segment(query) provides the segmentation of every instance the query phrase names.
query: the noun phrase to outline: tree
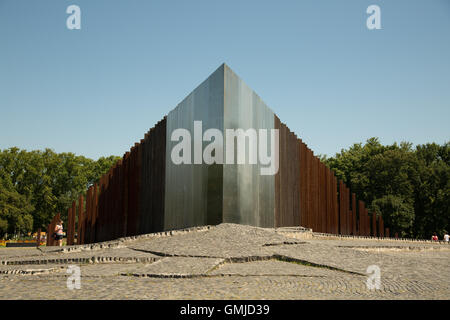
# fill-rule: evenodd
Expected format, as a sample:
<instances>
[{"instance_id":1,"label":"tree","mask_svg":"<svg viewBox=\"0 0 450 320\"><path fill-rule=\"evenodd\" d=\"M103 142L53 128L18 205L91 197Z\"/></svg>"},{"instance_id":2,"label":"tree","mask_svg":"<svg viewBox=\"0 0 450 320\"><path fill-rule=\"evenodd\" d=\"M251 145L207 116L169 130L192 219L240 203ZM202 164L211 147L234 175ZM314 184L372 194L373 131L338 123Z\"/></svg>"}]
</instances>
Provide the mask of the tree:
<instances>
[{"instance_id":1,"label":"tree","mask_svg":"<svg viewBox=\"0 0 450 320\"><path fill-rule=\"evenodd\" d=\"M98 180L120 158L115 156L102 157L96 161L70 153L56 153L50 149L30 151L22 150L14 147L6 150L0 150L0 237L6 233L27 232L41 228L45 229L54 215L59 212L63 220L67 220L67 212L73 201L77 199L78 195L86 192L87 188ZM30 222L32 227L30 231Z\"/></svg>"},{"instance_id":2,"label":"tree","mask_svg":"<svg viewBox=\"0 0 450 320\"><path fill-rule=\"evenodd\" d=\"M444 230L449 230L450 202L450 142L441 146L434 143L423 145L419 145L414 149L411 143L404 142L383 146L376 137L367 140L365 144L359 143L353 145L348 150L344 149L334 157L325 159L325 164L357 194L359 198L369 204L369 206L382 212L386 227L390 228L392 232L415 237L428 238L434 231L442 235Z\"/></svg>"},{"instance_id":3,"label":"tree","mask_svg":"<svg viewBox=\"0 0 450 320\"><path fill-rule=\"evenodd\" d=\"M382 215L384 223L390 227L390 231L393 233L399 232L398 233L401 237L410 236L412 232L411 228L413 224L414 218L414 210L413 206L409 203L404 201L404 199L400 197L392 195L387 195L379 199L375 199L371 204L371 211L377 213L377 216Z\"/></svg>"},{"instance_id":4,"label":"tree","mask_svg":"<svg viewBox=\"0 0 450 320\"><path fill-rule=\"evenodd\" d=\"M20 232L29 232L32 228L32 218L31 213L34 208L31 204L29 199L24 195L19 194L14 188L10 178L4 171L0 171L0 236L3 237L6 233L13 234Z\"/></svg>"},{"instance_id":5,"label":"tree","mask_svg":"<svg viewBox=\"0 0 450 320\"><path fill-rule=\"evenodd\" d=\"M440 146L434 143L430 144L422 145L417 146L416 154L420 163L419 170L419 180L415 187L415 194L414 203L416 215L414 225L414 229L420 238L428 238L435 232L442 237L445 231L449 231L450 213L450 142Z\"/></svg>"}]
</instances>

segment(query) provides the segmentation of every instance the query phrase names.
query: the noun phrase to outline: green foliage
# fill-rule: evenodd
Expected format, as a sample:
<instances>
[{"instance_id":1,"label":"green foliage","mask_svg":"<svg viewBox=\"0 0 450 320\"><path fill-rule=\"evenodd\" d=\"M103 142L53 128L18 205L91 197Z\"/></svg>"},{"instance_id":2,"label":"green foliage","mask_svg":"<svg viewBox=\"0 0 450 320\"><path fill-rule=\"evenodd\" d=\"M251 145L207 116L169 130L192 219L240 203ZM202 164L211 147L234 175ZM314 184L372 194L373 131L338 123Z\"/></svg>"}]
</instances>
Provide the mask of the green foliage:
<instances>
[{"instance_id":1,"label":"green foliage","mask_svg":"<svg viewBox=\"0 0 450 320\"><path fill-rule=\"evenodd\" d=\"M390 228L391 233L397 232L401 235L423 238L429 238L434 231L442 235L444 229L449 230L450 202L450 142L441 146L435 143L423 145L419 145L414 149L410 143L403 142L399 145L395 143L391 145L383 146L377 138L370 138L365 145L361 143L355 144L347 150L343 150L334 157L325 159L325 163L333 170L338 178L343 180L352 190L374 210L383 214L385 226Z\"/></svg>"},{"instance_id":2,"label":"green foliage","mask_svg":"<svg viewBox=\"0 0 450 320\"><path fill-rule=\"evenodd\" d=\"M7 232L8 224L7 220L0 218L0 236L2 236Z\"/></svg>"},{"instance_id":3,"label":"green foliage","mask_svg":"<svg viewBox=\"0 0 450 320\"><path fill-rule=\"evenodd\" d=\"M49 149L42 151L28 151L15 148L0 150L0 238L6 233L11 234L26 233L39 228L45 229L51 218L59 211L64 221L67 219L67 209L80 193L84 193L90 185L98 181L101 175L107 171L120 157L111 156L107 158L102 157L96 161L70 153L62 153L58 154Z\"/></svg>"},{"instance_id":4,"label":"green foliage","mask_svg":"<svg viewBox=\"0 0 450 320\"><path fill-rule=\"evenodd\" d=\"M414 209L412 205L404 201L402 197L392 195L388 195L378 199L372 201L371 208L372 211L377 213L377 215L382 214L383 220L386 225L392 226L390 230L393 234L398 233L402 238L411 234L410 230L413 224L414 216Z\"/></svg>"}]
</instances>

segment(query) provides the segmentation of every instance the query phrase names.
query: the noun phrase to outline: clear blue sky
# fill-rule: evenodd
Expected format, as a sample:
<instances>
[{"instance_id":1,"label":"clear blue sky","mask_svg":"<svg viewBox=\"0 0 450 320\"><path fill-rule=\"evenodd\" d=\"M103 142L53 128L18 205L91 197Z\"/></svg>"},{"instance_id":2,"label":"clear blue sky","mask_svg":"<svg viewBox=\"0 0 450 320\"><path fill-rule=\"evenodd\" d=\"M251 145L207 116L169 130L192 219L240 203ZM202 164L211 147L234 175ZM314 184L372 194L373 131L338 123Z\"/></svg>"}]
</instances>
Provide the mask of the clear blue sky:
<instances>
[{"instance_id":1,"label":"clear blue sky","mask_svg":"<svg viewBox=\"0 0 450 320\"><path fill-rule=\"evenodd\" d=\"M407 140L415 144L449 141L450 135L450 0L397 0L393 1L365 0L295 0L291 1L235 0L162 0L158 1L118 0L0 0L0 150L14 146L30 150L48 147L58 152L70 152L96 159L101 156L122 155L165 115L222 63L227 63L316 154L332 154L375 135L385 144ZM71 3L81 7L81 30L67 30L66 25L66 9ZM367 6L377 4L381 9L381 30L367 30Z\"/></svg>"}]
</instances>

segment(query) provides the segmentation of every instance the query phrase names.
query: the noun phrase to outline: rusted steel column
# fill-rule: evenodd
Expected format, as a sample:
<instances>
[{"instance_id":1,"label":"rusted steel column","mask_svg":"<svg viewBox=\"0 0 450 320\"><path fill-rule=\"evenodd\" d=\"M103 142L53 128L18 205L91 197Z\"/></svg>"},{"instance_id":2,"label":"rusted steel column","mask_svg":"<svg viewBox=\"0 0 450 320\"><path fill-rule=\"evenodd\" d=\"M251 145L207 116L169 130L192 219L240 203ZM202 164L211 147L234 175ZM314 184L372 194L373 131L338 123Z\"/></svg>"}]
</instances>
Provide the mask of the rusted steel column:
<instances>
[{"instance_id":1,"label":"rusted steel column","mask_svg":"<svg viewBox=\"0 0 450 320\"><path fill-rule=\"evenodd\" d=\"M104 219L103 220L103 224L100 226L103 240L109 240L109 233L111 229L110 227L111 223L111 202L114 201L111 190L112 182L112 177L111 170L109 170L105 175L104 179L105 187L105 193L104 200L105 204L103 214Z\"/></svg>"},{"instance_id":2,"label":"rusted steel column","mask_svg":"<svg viewBox=\"0 0 450 320\"><path fill-rule=\"evenodd\" d=\"M319 161L317 157L313 155L312 164L312 199L313 199L312 203L313 209L313 230L318 232L319 228L319 223L320 219L319 214L319 179L318 181L319 175L319 171L318 169L319 165Z\"/></svg>"},{"instance_id":3,"label":"rusted steel column","mask_svg":"<svg viewBox=\"0 0 450 320\"><path fill-rule=\"evenodd\" d=\"M338 188L337 177L336 177L333 172L333 209L334 213L333 216L334 234L338 234L339 232L339 213L338 194Z\"/></svg>"},{"instance_id":4,"label":"rusted steel column","mask_svg":"<svg viewBox=\"0 0 450 320\"><path fill-rule=\"evenodd\" d=\"M113 173L114 179L114 199L115 197L114 206L114 213L112 221L113 221L113 226L111 234L113 239L118 238L118 231L119 229L117 227L119 223L120 207L121 206L120 185L121 181L120 180L121 161L119 161L116 165Z\"/></svg>"},{"instance_id":5,"label":"rusted steel column","mask_svg":"<svg viewBox=\"0 0 450 320\"><path fill-rule=\"evenodd\" d=\"M105 234L104 240L112 240L112 233L114 229L113 223L114 211L114 205L117 199L115 198L114 191L114 168L111 168L107 176L107 195L106 199L107 203L107 208L105 225L103 226Z\"/></svg>"},{"instance_id":6,"label":"rusted steel column","mask_svg":"<svg viewBox=\"0 0 450 320\"><path fill-rule=\"evenodd\" d=\"M326 168L326 178L327 198L327 204L326 215L327 227L326 232L329 233L333 233L333 227L332 223L333 215L333 190L332 186L333 186L331 170L327 167Z\"/></svg>"},{"instance_id":7,"label":"rusted steel column","mask_svg":"<svg viewBox=\"0 0 450 320\"><path fill-rule=\"evenodd\" d=\"M100 226L103 240L110 240L111 223L112 213L112 203L114 200L112 192L113 184L113 177L110 169L105 175L105 195L104 199L105 203L103 215L104 219L102 225Z\"/></svg>"},{"instance_id":8,"label":"rusted steel column","mask_svg":"<svg viewBox=\"0 0 450 320\"><path fill-rule=\"evenodd\" d=\"M345 222L344 215L345 210L344 205L344 185L342 180L339 180L339 234L344 234L344 220Z\"/></svg>"},{"instance_id":9,"label":"rusted steel column","mask_svg":"<svg viewBox=\"0 0 450 320\"><path fill-rule=\"evenodd\" d=\"M127 152L124 157L124 177L123 198L124 199L123 206L123 223L122 236L126 236L127 232L128 215L129 201L129 176L130 158L130 154L131 153Z\"/></svg>"},{"instance_id":10,"label":"rusted steel column","mask_svg":"<svg viewBox=\"0 0 450 320\"><path fill-rule=\"evenodd\" d=\"M113 239L117 238L117 235L118 231L117 224L119 223L119 219L120 211L119 213L120 199L120 195L119 187L120 179L119 175L120 169L120 163L118 162L114 168L113 172L112 173L112 181L113 179L112 188L112 192L114 200L113 205L112 215L111 222L112 220L111 233L111 238Z\"/></svg>"},{"instance_id":11,"label":"rusted steel column","mask_svg":"<svg viewBox=\"0 0 450 320\"><path fill-rule=\"evenodd\" d=\"M82 244L87 244L87 236L88 232L87 228L88 224L87 225L88 215L88 211L89 199L88 195L89 193L89 189L87 189L84 198L84 208L82 225L82 240L81 238Z\"/></svg>"},{"instance_id":12,"label":"rusted steel column","mask_svg":"<svg viewBox=\"0 0 450 320\"><path fill-rule=\"evenodd\" d=\"M132 152L132 175L131 173L132 182L129 187L132 187L132 192L130 195L130 199L131 209L129 213L129 219L128 223L129 235L132 236L136 234L137 204L138 183L137 178L137 157L138 153L137 150L137 146L135 145Z\"/></svg>"},{"instance_id":13,"label":"rusted steel column","mask_svg":"<svg viewBox=\"0 0 450 320\"><path fill-rule=\"evenodd\" d=\"M88 243L93 243L94 241L94 230L92 229L93 225L92 223L94 214L94 186L91 186L91 188L89 200L89 212L88 216L89 230L89 234Z\"/></svg>"},{"instance_id":14,"label":"rusted steel column","mask_svg":"<svg viewBox=\"0 0 450 320\"><path fill-rule=\"evenodd\" d=\"M379 237L382 237L383 239L384 235L384 225L383 220L381 214L379 217Z\"/></svg>"},{"instance_id":15,"label":"rusted steel column","mask_svg":"<svg viewBox=\"0 0 450 320\"><path fill-rule=\"evenodd\" d=\"M48 230L48 237L47 246L53 246L54 236L53 237L54 231L54 217L53 217L49 225Z\"/></svg>"},{"instance_id":16,"label":"rusted steel column","mask_svg":"<svg viewBox=\"0 0 450 320\"><path fill-rule=\"evenodd\" d=\"M131 236L134 235L135 225L135 206L136 184L135 178L136 162L135 160L136 156L136 152L135 147L132 147L130 151L129 171L128 180L128 206L127 229L127 236Z\"/></svg>"},{"instance_id":17,"label":"rusted steel column","mask_svg":"<svg viewBox=\"0 0 450 320\"><path fill-rule=\"evenodd\" d=\"M103 176L101 176L98 181L97 186L97 193L95 199L95 228L94 232L95 236L95 242L101 242L102 236L101 234L102 228L101 228L103 216L102 215L102 210L103 206L102 202L103 200L101 194L102 196L102 187L103 189L102 182Z\"/></svg>"},{"instance_id":18,"label":"rusted steel column","mask_svg":"<svg viewBox=\"0 0 450 320\"><path fill-rule=\"evenodd\" d=\"M96 238L100 241L105 241L105 237L106 233L105 226L107 222L106 211L107 213L107 204L106 200L107 190L107 172L99 180L98 203L98 213L96 221Z\"/></svg>"},{"instance_id":19,"label":"rusted steel column","mask_svg":"<svg viewBox=\"0 0 450 320\"><path fill-rule=\"evenodd\" d=\"M308 220L308 228L313 228L313 219L314 215L313 208L313 188L312 183L313 185L312 178L313 156L312 152L309 148L308 150L307 165L308 166L307 171L307 175L308 183L307 181L308 204L308 208L307 213L308 217L307 222Z\"/></svg>"},{"instance_id":20,"label":"rusted steel column","mask_svg":"<svg viewBox=\"0 0 450 320\"><path fill-rule=\"evenodd\" d=\"M348 202L347 191L347 187L345 183L343 183L343 188L342 192L343 200L343 210L342 214L343 222L343 230L342 234L347 235L348 233Z\"/></svg>"},{"instance_id":21,"label":"rusted steel column","mask_svg":"<svg viewBox=\"0 0 450 320\"><path fill-rule=\"evenodd\" d=\"M326 201L325 208L326 208L325 212L326 228L325 232L330 233L331 223L330 223L331 203L331 191L330 176L330 172L329 168L325 166L325 181L326 197Z\"/></svg>"},{"instance_id":22,"label":"rusted steel column","mask_svg":"<svg viewBox=\"0 0 450 320\"><path fill-rule=\"evenodd\" d=\"M120 196L121 200L120 204L118 221L119 221L118 226L117 236L120 237L125 236L126 232L127 207L128 190L127 186L128 184L127 179L128 153L126 153L123 157L120 174Z\"/></svg>"},{"instance_id":23,"label":"rusted steel column","mask_svg":"<svg viewBox=\"0 0 450 320\"><path fill-rule=\"evenodd\" d=\"M317 183L318 181L317 194L318 201L317 214L317 231L322 232L323 232L322 217L322 208L323 210L322 203L323 192L322 185L322 173L321 164L320 160L318 160Z\"/></svg>"},{"instance_id":24,"label":"rusted steel column","mask_svg":"<svg viewBox=\"0 0 450 320\"><path fill-rule=\"evenodd\" d=\"M51 224L48 224L47 229L46 244L46 246L50 246L50 232Z\"/></svg>"},{"instance_id":25,"label":"rusted steel column","mask_svg":"<svg viewBox=\"0 0 450 320\"><path fill-rule=\"evenodd\" d=\"M138 234L140 229L140 215L141 209L140 211L141 205L141 187L142 179L141 175L142 169L142 145L139 143L136 144L137 150L136 157L136 212L136 219L135 234Z\"/></svg>"},{"instance_id":26,"label":"rusted steel column","mask_svg":"<svg viewBox=\"0 0 450 320\"><path fill-rule=\"evenodd\" d=\"M75 239L76 221L76 201L72 201L72 209L71 222L70 220L71 226L70 225L71 234L71 245L74 245L75 243Z\"/></svg>"},{"instance_id":27,"label":"rusted steel column","mask_svg":"<svg viewBox=\"0 0 450 320\"><path fill-rule=\"evenodd\" d=\"M352 210L349 210L348 213L348 223L350 227L349 226L348 234L350 235L354 234L353 233L351 226L353 225L353 214Z\"/></svg>"},{"instance_id":28,"label":"rusted steel column","mask_svg":"<svg viewBox=\"0 0 450 320\"><path fill-rule=\"evenodd\" d=\"M81 244L83 243L82 239L82 234L83 230L82 229L84 217L83 216L83 212L84 200L82 195L79 196L78 217L78 225L77 240L77 244Z\"/></svg>"},{"instance_id":29,"label":"rusted steel column","mask_svg":"<svg viewBox=\"0 0 450 320\"><path fill-rule=\"evenodd\" d=\"M370 236L370 219L369 215L368 210L369 209L365 208L365 222L366 230L365 234L366 236Z\"/></svg>"},{"instance_id":30,"label":"rusted steel column","mask_svg":"<svg viewBox=\"0 0 450 320\"><path fill-rule=\"evenodd\" d=\"M72 206L68 208L68 216L66 234L66 244L69 245L73 245L73 218L72 218L74 215L73 206Z\"/></svg>"},{"instance_id":31,"label":"rusted steel column","mask_svg":"<svg viewBox=\"0 0 450 320\"><path fill-rule=\"evenodd\" d=\"M36 237L37 247L41 246L40 245L41 235L41 228L38 228Z\"/></svg>"},{"instance_id":32,"label":"rusted steel column","mask_svg":"<svg viewBox=\"0 0 450 320\"><path fill-rule=\"evenodd\" d=\"M366 218L365 203L362 208L361 215L361 234L362 236L366 236Z\"/></svg>"},{"instance_id":33,"label":"rusted steel column","mask_svg":"<svg viewBox=\"0 0 450 320\"><path fill-rule=\"evenodd\" d=\"M354 193L352 193L352 213L352 233L353 235L357 235L357 225L356 214L357 210L356 205L356 194Z\"/></svg>"},{"instance_id":34,"label":"rusted steel column","mask_svg":"<svg viewBox=\"0 0 450 320\"><path fill-rule=\"evenodd\" d=\"M122 160L119 160L116 167L114 174L115 178L114 191L116 201L115 202L115 206L113 222L113 238L115 239L120 237L121 219L122 212L121 214L122 202L122 195L121 188L123 183L122 176Z\"/></svg>"},{"instance_id":35,"label":"rusted steel column","mask_svg":"<svg viewBox=\"0 0 450 320\"><path fill-rule=\"evenodd\" d=\"M83 244L87 244L88 242L88 231L89 233L88 226L88 214L89 208L88 210L89 204L89 188L86 192L85 197L85 203L83 215L82 228L82 237L83 235L82 242Z\"/></svg>"},{"instance_id":36,"label":"rusted steel column","mask_svg":"<svg viewBox=\"0 0 450 320\"><path fill-rule=\"evenodd\" d=\"M72 217L73 213L72 211L72 207L69 207L68 210L68 220L66 233L67 237L67 245L73 245L72 240L72 233L73 235L72 228L73 228L72 221Z\"/></svg>"},{"instance_id":37,"label":"rusted steel column","mask_svg":"<svg viewBox=\"0 0 450 320\"><path fill-rule=\"evenodd\" d=\"M377 232L377 228L376 213L374 212L372 212L372 236L377 237L378 233Z\"/></svg>"},{"instance_id":38,"label":"rusted steel column","mask_svg":"<svg viewBox=\"0 0 450 320\"><path fill-rule=\"evenodd\" d=\"M116 220L117 204L118 198L116 193L117 177L117 165L118 164L114 165L111 171L111 179L110 188L112 199L110 213L110 217L109 234L108 239L111 240L115 238L115 228Z\"/></svg>"},{"instance_id":39,"label":"rusted steel column","mask_svg":"<svg viewBox=\"0 0 450 320\"><path fill-rule=\"evenodd\" d=\"M300 204L299 202L300 208L300 226L305 226L305 196L304 192L305 190L304 186L305 166L305 156L304 145L301 139L299 139L299 159L300 163L299 178L299 196Z\"/></svg>"},{"instance_id":40,"label":"rusted steel column","mask_svg":"<svg viewBox=\"0 0 450 320\"><path fill-rule=\"evenodd\" d=\"M54 224L54 228L55 228L57 224L61 219L61 215L62 214L58 213L57 214L55 217ZM56 245L56 240L54 244Z\"/></svg>"},{"instance_id":41,"label":"rusted steel column","mask_svg":"<svg viewBox=\"0 0 450 320\"><path fill-rule=\"evenodd\" d=\"M68 222L66 228L66 233L67 245L70 245L71 233L71 221L72 211L72 207L69 207L68 210L68 216L67 214L68 220L67 220Z\"/></svg>"},{"instance_id":42,"label":"rusted steel column","mask_svg":"<svg viewBox=\"0 0 450 320\"><path fill-rule=\"evenodd\" d=\"M109 175L107 172L102 178L100 182L98 194L98 215L96 223L97 223L96 231L97 233L97 237L102 240L98 241L106 241L108 233L107 228L107 224L112 222L108 222L108 215L107 213L109 206L107 202L108 200L108 195L109 189L108 191L110 181L108 181Z\"/></svg>"},{"instance_id":43,"label":"rusted steel column","mask_svg":"<svg viewBox=\"0 0 450 320\"><path fill-rule=\"evenodd\" d=\"M303 216L304 212L303 197L303 182L302 180L304 167L303 169L303 143L301 139L299 137L298 141L299 153L299 162L300 160L299 169L299 174L298 178L299 184L299 209L300 219L299 217L300 226L304 226L304 222Z\"/></svg>"},{"instance_id":44,"label":"rusted steel column","mask_svg":"<svg viewBox=\"0 0 450 320\"><path fill-rule=\"evenodd\" d=\"M152 152L152 158L157 164L156 168L159 168L157 172L155 172L155 184L152 185L156 188L156 193L158 196L159 201L154 202L153 209L154 207L153 214L154 219L153 225L154 231L163 230L164 226L165 199L165 195L166 157L166 149L167 121L167 117L164 118L157 127L155 144L156 146Z\"/></svg>"},{"instance_id":45,"label":"rusted steel column","mask_svg":"<svg viewBox=\"0 0 450 320\"><path fill-rule=\"evenodd\" d=\"M275 208L276 215L275 216L275 226L278 227L286 226L286 219L287 203L286 192L287 184L286 177L288 172L287 164L288 160L287 153L287 131L285 126L276 118L275 126L279 131L279 169L275 177L275 193L276 197L275 199L276 203Z\"/></svg>"},{"instance_id":46,"label":"rusted steel column","mask_svg":"<svg viewBox=\"0 0 450 320\"><path fill-rule=\"evenodd\" d=\"M348 235L351 233L351 226L350 222L351 222L349 214L350 206L350 202L349 197L350 191L348 187L344 184L344 203L345 211L344 210L345 217L345 234Z\"/></svg>"},{"instance_id":47,"label":"rusted steel column","mask_svg":"<svg viewBox=\"0 0 450 320\"><path fill-rule=\"evenodd\" d=\"M320 201L321 203L321 218L322 216L321 228L322 232L327 232L327 178L326 173L327 168L326 168L325 164L324 164L320 162L321 176L321 183L320 188L322 191L322 196Z\"/></svg>"},{"instance_id":48,"label":"rusted steel column","mask_svg":"<svg viewBox=\"0 0 450 320\"><path fill-rule=\"evenodd\" d=\"M300 226L300 196L299 198L300 192L300 151L299 144L300 146L299 140L293 131L292 133L291 149L293 150L294 159L290 160L293 162L291 164L293 169L293 173L290 177L293 185L293 192L291 192L293 200L293 226Z\"/></svg>"},{"instance_id":49,"label":"rusted steel column","mask_svg":"<svg viewBox=\"0 0 450 320\"><path fill-rule=\"evenodd\" d=\"M285 201L282 201L282 185L283 187L281 173L284 172L285 148L285 131L281 124L281 123L278 117L274 117L274 128L278 129L279 135L279 169L274 178L274 226L278 227L282 226L282 203Z\"/></svg>"},{"instance_id":50,"label":"rusted steel column","mask_svg":"<svg viewBox=\"0 0 450 320\"><path fill-rule=\"evenodd\" d=\"M105 230L106 234L104 239L107 240L111 240L113 239L112 235L114 228L114 207L116 202L115 193L114 195L115 182L114 171L115 167L111 167L108 173L108 202L107 221L105 225L103 227Z\"/></svg>"},{"instance_id":51,"label":"rusted steel column","mask_svg":"<svg viewBox=\"0 0 450 320\"><path fill-rule=\"evenodd\" d=\"M306 168L305 172L306 182L305 180L306 195L305 200L306 198L306 216L305 214L306 219L306 223L305 227L310 228L312 228L312 223L311 219L312 215L312 208L311 187L311 168L312 156L310 148L306 148Z\"/></svg>"},{"instance_id":52,"label":"rusted steel column","mask_svg":"<svg viewBox=\"0 0 450 320\"><path fill-rule=\"evenodd\" d=\"M68 216L67 235L67 245L73 245L74 243L75 223L75 216L76 206L74 200L72 203L72 207L69 207L68 212Z\"/></svg>"},{"instance_id":53,"label":"rusted steel column","mask_svg":"<svg viewBox=\"0 0 450 320\"><path fill-rule=\"evenodd\" d=\"M367 236L367 227L366 212L365 205L364 205L362 213L362 236Z\"/></svg>"},{"instance_id":54,"label":"rusted steel column","mask_svg":"<svg viewBox=\"0 0 450 320\"><path fill-rule=\"evenodd\" d=\"M111 194L112 179L111 172L111 168L102 176L101 203L101 207L99 203L99 217L97 223L96 231L98 232L98 241L106 241L110 240L110 224L112 223L111 218L112 202L114 200Z\"/></svg>"},{"instance_id":55,"label":"rusted steel column","mask_svg":"<svg viewBox=\"0 0 450 320\"><path fill-rule=\"evenodd\" d=\"M86 199L86 217L84 223L84 228L85 232L84 237L84 243L90 243L91 231L92 211L92 186L87 190Z\"/></svg>"},{"instance_id":56,"label":"rusted steel column","mask_svg":"<svg viewBox=\"0 0 450 320\"><path fill-rule=\"evenodd\" d=\"M318 173L317 171L318 177L318 186L317 190L318 204L318 209L317 214L318 212L317 219L317 231L322 232L324 232L323 229L322 212L323 214L323 204L322 200L324 192L323 188L322 187L322 165L319 159L318 164Z\"/></svg>"},{"instance_id":57,"label":"rusted steel column","mask_svg":"<svg viewBox=\"0 0 450 320\"><path fill-rule=\"evenodd\" d=\"M140 192L141 196L139 200L140 200L140 210L139 214L140 226L138 230L139 234L144 234L149 232L148 226L149 224L149 219L152 215L151 204L151 199L149 199L149 194L151 194L152 188L152 183L150 167L151 163L149 157L149 152L151 149L149 136L149 132L145 133L144 138L141 142L142 155L141 157L142 161L141 174L141 188Z\"/></svg>"},{"instance_id":58,"label":"rusted steel column","mask_svg":"<svg viewBox=\"0 0 450 320\"><path fill-rule=\"evenodd\" d=\"M364 234L364 202L360 200L358 202L358 235L363 236Z\"/></svg>"},{"instance_id":59,"label":"rusted steel column","mask_svg":"<svg viewBox=\"0 0 450 320\"><path fill-rule=\"evenodd\" d=\"M104 185L104 175L102 175L99 180L98 186L97 197L97 207L96 228L96 232L95 230L96 237L96 241L103 241L103 230L104 220L105 220L103 215L104 213L104 194L105 190Z\"/></svg>"},{"instance_id":60,"label":"rusted steel column","mask_svg":"<svg viewBox=\"0 0 450 320\"><path fill-rule=\"evenodd\" d=\"M90 235L91 243L97 242L96 241L96 229L97 209L98 202L97 201L98 185L95 183L94 183L92 195L92 203L91 201L92 208L91 225L90 230L91 228L91 237Z\"/></svg>"}]
</instances>

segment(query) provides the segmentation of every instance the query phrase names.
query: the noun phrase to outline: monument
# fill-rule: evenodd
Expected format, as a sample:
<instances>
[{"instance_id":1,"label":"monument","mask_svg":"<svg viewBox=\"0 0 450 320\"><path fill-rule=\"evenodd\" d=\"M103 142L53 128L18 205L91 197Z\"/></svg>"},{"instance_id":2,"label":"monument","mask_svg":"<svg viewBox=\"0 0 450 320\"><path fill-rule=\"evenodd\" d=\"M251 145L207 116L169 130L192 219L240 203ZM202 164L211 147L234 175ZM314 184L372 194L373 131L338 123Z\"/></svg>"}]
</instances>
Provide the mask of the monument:
<instances>
[{"instance_id":1,"label":"monument","mask_svg":"<svg viewBox=\"0 0 450 320\"><path fill-rule=\"evenodd\" d=\"M87 191L85 204L81 195L77 208L73 204L70 225L75 228L75 212L78 212L78 232L79 244L110 240L120 237L206 225L214 225L224 222L263 227L279 227L300 226L307 227L319 232L353 235L378 235L375 218L371 220L363 202L359 200L357 205L356 197L313 153L276 115L251 88L244 83L226 64L222 65L215 71L149 131L141 141L131 148L115 166Z\"/></svg>"}]
</instances>

